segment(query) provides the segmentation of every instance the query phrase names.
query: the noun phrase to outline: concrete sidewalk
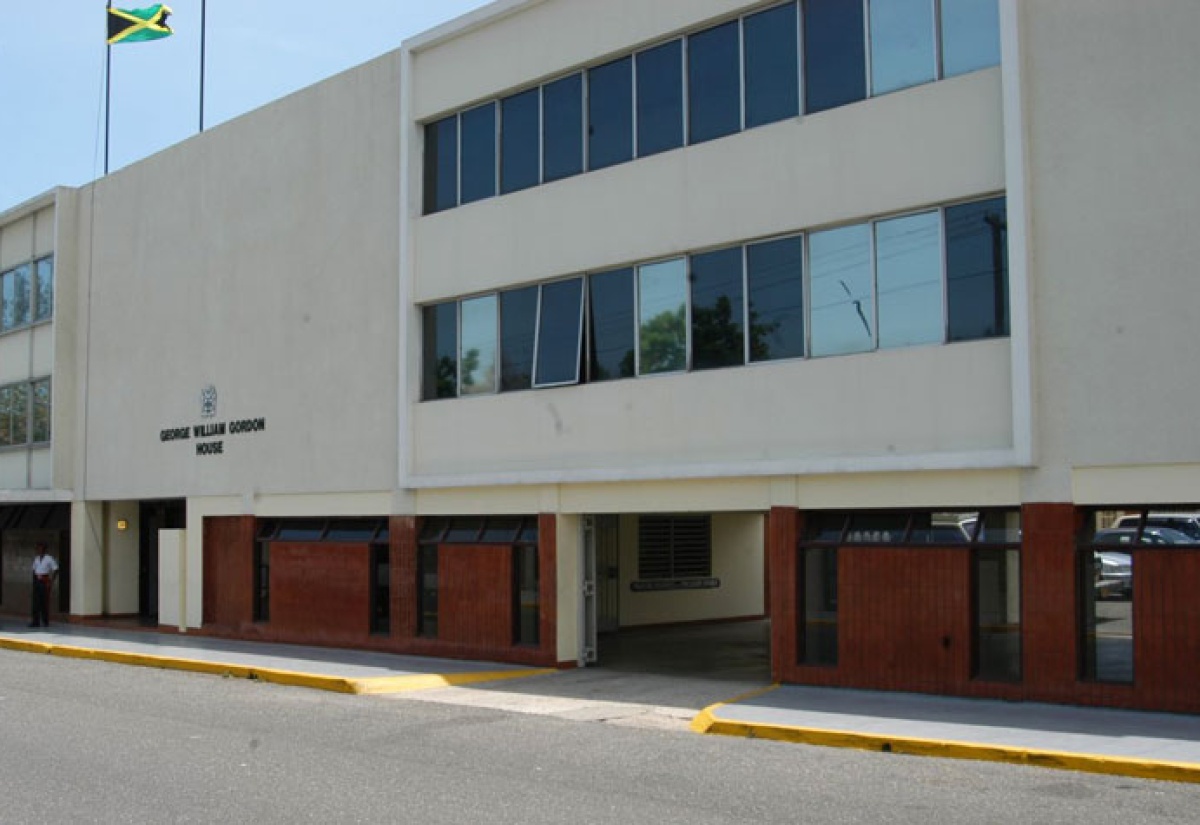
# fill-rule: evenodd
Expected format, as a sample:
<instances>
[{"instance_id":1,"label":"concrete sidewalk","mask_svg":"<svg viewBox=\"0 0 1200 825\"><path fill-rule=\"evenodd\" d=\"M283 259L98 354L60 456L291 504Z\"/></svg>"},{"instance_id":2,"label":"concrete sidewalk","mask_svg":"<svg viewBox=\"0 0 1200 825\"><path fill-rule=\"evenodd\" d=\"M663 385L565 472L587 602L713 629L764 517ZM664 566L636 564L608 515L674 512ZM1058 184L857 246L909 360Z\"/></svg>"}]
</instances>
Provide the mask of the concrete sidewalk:
<instances>
[{"instance_id":1,"label":"concrete sidewalk","mask_svg":"<svg viewBox=\"0 0 1200 825\"><path fill-rule=\"evenodd\" d=\"M699 732L914 755L993 761L1162 780L1200 783L1200 716L1069 706L786 685L767 688L705 709L693 720L692 729Z\"/></svg>"},{"instance_id":2,"label":"concrete sidewalk","mask_svg":"<svg viewBox=\"0 0 1200 825\"><path fill-rule=\"evenodd\" d=\"M813 687L765 685L760 689L705 708L681 709L681 724L694 713L690 728L696 732L906 754L992 761L1200 784L1200 716ZM574 696L591 718L604 718L591 706L663 702L664 676L593 668L566 672L487 662L463 661L351 650L253 642L65 624L35 630L7 618L0 621L0 648L252 679L344 693L391 694L445 688L472 686L471 698L452 700L474 705L487 692L504 691L499 682L519 678L521 696L544 695L553 709ZM724 682L707 682L691 673L677 678L702 694L720 697Z\"/></svg>"}]
</instances>

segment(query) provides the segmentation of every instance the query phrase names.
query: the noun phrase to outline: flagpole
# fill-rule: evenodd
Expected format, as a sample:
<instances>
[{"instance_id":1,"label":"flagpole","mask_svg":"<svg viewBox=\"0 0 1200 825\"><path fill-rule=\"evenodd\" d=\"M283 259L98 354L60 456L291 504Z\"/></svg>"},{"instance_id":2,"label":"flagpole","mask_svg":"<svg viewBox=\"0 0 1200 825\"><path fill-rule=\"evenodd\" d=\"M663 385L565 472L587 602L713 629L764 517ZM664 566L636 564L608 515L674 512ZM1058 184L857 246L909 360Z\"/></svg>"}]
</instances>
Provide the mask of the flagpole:
<instances>
[{"instance_id":1,"label":"flagpole","mask_svg":"<svg viewBox=\"0 0 1200 825\"><path fill-rule=\"evenodd\" d=\"M109 172L109 147L110 125L111 75L111 46L106 35L106 57L105 80L105 101L104 174L106 177ZM112 4L111 0L108 0L106 7L106 16L105 29L107 33L108 19Z\"/></svg>"},{"instance_id":2,"label":"flagpole","mask_svg":"<svg viewBox=\"0 0 1200 825\"><path fill-rule=\"evenodd\" d=\"M206 23L206 0L201 0L200 52L200 76L199 99L199 131L204 132L204 102L205 80L205 45Z\"/></svg>"}]
</instances>

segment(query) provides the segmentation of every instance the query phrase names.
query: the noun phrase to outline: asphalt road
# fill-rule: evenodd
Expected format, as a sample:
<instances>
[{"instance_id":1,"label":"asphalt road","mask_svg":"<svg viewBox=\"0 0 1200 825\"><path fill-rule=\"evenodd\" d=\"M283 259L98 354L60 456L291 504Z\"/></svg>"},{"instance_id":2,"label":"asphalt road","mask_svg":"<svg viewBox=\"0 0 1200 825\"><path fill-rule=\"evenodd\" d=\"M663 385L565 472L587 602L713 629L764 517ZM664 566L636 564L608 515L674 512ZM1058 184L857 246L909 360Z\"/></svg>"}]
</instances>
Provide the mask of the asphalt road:
<instances>
[{"instance_id":1,"label":"asphalt road","mask_svg":"<svg viewBox=\"0 0 1200 825\"><path fill-rule=\"evenodd\" d=\"M1200 787L994 764L910 757L700 735L680 730L631 726L406 699L338 695L239 680L0 651L0 823L324 822L503 823L821 823L1195 823L1200 805Z\"/></svg>"}]
</instances>

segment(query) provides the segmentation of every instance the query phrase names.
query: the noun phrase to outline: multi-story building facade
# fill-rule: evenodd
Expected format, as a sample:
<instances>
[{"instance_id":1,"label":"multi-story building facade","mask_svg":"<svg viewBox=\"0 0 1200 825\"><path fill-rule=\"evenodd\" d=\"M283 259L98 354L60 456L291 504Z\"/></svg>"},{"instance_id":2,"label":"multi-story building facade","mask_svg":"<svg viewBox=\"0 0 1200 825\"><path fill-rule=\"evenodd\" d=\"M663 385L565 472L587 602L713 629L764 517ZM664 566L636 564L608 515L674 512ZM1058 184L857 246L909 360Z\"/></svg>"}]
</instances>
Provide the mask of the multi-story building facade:
<instances>
[{"instance_id":1,"label":"multi-story building facade","mask_svg":"<svg viewBox=\"0 0 1200 825\"><path fill-rule=\"evenodd\" d=\"M1197 59L1183 38L1199 14L1184 2L1023 4L1012 0L807 0L803 2L504 0L405 43L398 51L210 131L57 200L55 235L13 259L0 227L1 269L55 254L72 292L65 359L12 380L70 374L70 397L54 421L77 441L52 488L72 491L70 613L77 617L134 615L192 632L569 666L603 660L605 631L646 625L770 618L772 672L782 681L1200 711L1191 587L1200 583L1200 535L1151 545L1153 513L1200 509L1200 446L1189 423L1190 384L1178 371L1200 347L1188 330L1187 265L1198 244L1187 229L1200 173L1189 160L1200 117L1188 84Z\"/></svg>"}]
</instances>

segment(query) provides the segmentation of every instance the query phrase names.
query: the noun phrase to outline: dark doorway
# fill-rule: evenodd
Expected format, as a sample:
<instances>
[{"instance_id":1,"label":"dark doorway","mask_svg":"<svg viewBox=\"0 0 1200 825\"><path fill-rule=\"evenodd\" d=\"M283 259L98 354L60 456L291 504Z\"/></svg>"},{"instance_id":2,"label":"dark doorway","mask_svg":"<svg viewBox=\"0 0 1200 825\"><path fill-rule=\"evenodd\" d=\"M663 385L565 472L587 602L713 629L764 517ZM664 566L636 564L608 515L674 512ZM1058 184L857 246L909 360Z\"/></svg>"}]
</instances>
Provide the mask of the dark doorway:
<instances>
[{"instance_id":1,"label":"dark doorway","mask_svg":"<svg viewBox=\"0 0 1200 825\"><path fill-rule=\"evenodd\" d=\"M186 502L182 499L144 501L139 504L139 621L148 624L157 624L158 617L159 529L184 529L186 525Z\"/></svg>"}]
</instances>

